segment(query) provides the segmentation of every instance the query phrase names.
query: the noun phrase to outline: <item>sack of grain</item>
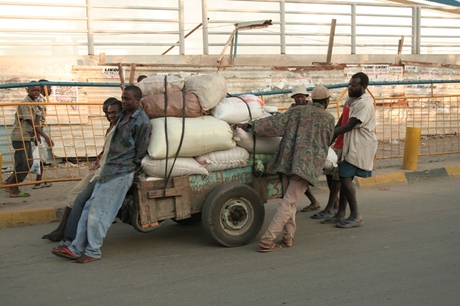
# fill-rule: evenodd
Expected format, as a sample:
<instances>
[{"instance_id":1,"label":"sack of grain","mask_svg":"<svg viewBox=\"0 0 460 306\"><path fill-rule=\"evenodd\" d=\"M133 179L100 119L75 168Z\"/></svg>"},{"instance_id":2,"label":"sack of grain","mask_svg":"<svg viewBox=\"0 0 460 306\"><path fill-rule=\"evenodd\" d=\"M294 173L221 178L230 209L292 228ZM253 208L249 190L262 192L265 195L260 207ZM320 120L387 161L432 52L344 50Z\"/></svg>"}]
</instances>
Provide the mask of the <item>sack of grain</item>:
<instances>
[{"instance_id":1,"label":"sack of grain","mask_svg":"<svg viewBox=\"0 0 460 306\"><path fill-rule=\"evenodd\" d=\"M155 160L146 155L141 162L142 168L144 173L149 176L161 178L165 178L165 166L167 171L166 175L168 175L172 167L172 171L170 177L189 175L195 174L208 175L208 170L204 166L199 164L193 157L178 157L175 162L173 167L174 158Z\"/></svg>"},{"instance_id":2,"label":"sack of grain","mask_svg":"<svg viewBox=\"0 0 460 306\"><path fill-rule=\"evenodd\" d=\"M201 106L196 95L190 92L185 92L185 105L184 102L183 91L178 91L174 92L168 92L167 96L166 117L183 117L183 108L185 107L185 117L198 117L202 115L202 111ZM151 120L152 119L165 116L165 93L159 94L148 94L141 99L140 106Z\"/></svg>"},{"instance_id":3,"label":"sack of grain","mask_svg":"<svg viewBox=\"0 0 460 306\"><path fill-rule=\"evenodd\" d=\"M226 170L229 169L238 168L247 166L247 163L249 158L249 154L247 150L241 147L237 146L231 149L216 151L208 153L195 157L196 161L200 164L204 166L209 172Z\"/></svg>"},{"instance_id":4,"label":"sack of grain","mask_svg":"<svg viewBox=\"0 0 460 306\"><path fill-rule=\"evenodd\" d=\"M181 92L184 87L185 81L182 77L178 76L170 75L165 76L159 75L152 75L154 76L149 76L140 81L137 85L142 91L143 96L154 94L159 94L165 92L165 79L166 81L166 87L168 93L175 92Z\"/></svg>"},{"instance_id":5,"label":"sack of grain","mask_svg":"<svg viewBox=\"0 0 460 306\"><path fill-rule=\"evenodd\" d=\"M178 150L181 139L183 140L181 148L177 156L184 157L193 157L214 151L230 149L236 146L233 136L233 132L229 124L212 116L204 116L195 118L175 118L177 117L158 118L150 120L152 127L152 134L148 150L150 157L154 159L163 159L175 156ZM185 127L183 132L183 122L185 122ZM164 128L167 124L167 129Z\"/></svg>"},{"instance_id":6,"label":"sack of grain","mask_svg":"<svg viewBox=\"0 0 460 306\"><path fill-rule=\"evenodd\" d=\"M212 109L212 114L217 118L225 121L230 124L241 123L247 122L251 119L257 119L262 118L264 114L263 101L255 95L247 94L237 97L228 97L223 99L218 103L216 107Z\"/></svg>"},{"instance_id":7,"label":"sack of grain","mask_svg":"<svg viewBox=\"0 0 460 306\"><path fill-rule=\"evenodd\" d=\"M194 75L188 76L185 80L185 90L194 93L198 98L202 107L205 111L210 110L216 106L226 95L228 91L227 83L225 78L223 76L215 74L216 75Z\"/></svg>"},{"instance_id":8,"label":"sack of grain","mask_svg":"<svg viewBox=\"0 0 460 306\"><path fill-rule=\"evenodd\" d=\"M256 143L255 149L255 153L273 154L276 150L282 138L283 137L262 137L256 136L255 145ZM254 141L253 134L244 130L240 128L236 128L236 134L239 140L236 141L237 145L242 147L251 153L254 153Z\"/></svg>"}]
</instances>

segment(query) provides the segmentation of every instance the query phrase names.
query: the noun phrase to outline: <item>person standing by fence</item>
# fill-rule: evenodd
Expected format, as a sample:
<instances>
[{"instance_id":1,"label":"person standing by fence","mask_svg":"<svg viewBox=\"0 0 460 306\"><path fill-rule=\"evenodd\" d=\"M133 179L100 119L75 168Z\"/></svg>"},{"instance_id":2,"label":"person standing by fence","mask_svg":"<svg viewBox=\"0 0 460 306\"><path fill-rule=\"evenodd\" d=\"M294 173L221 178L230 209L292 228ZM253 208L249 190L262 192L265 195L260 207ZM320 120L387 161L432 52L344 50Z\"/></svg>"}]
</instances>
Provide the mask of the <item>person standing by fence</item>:
<instances>
[{"instance_id":1,"label":"person standing by fence","mask_svg":"<svg viewBox=\"0 0 460 306\"><path fill-rule=\"evenodd\" d=\"M42 115L42 110L36 105L22 105L17 107L11 137L12 145L15 151L14 156L14 172L8 177L4 183L5 185L22 183L27 176L33 163L32 149L31 142L36 141L38 137L43 137L50 147L52 145L52 141L50 137L43 132L40 123L40 119ZM37 86L32 85L27 88L28 95L24 98L22 102L37 102L40 97L40 86L36 85ZM30 197L30 194L20 190L18 185L9 187L9 195L11 198L26 197Z\"/></svg>"}]
</instances>

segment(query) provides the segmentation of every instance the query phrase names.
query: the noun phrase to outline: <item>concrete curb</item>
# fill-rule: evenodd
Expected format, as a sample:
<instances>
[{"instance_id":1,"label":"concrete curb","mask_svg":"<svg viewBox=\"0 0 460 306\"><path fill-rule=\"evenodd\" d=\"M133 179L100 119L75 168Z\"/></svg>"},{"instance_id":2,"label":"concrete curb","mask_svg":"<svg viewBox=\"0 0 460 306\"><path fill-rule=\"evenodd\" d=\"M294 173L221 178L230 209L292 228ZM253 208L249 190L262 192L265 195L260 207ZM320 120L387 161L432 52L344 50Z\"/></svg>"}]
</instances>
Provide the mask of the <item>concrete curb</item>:
<instances>
[{"instance_id":1,"label":"concrete curb","mask_svg":"<svg viewBox=\"0 0 460 306\"><path fill-rule=\"evenodd\" d=\"M42 224L49 223L58 219L57 209L53 208L40 208L42 209L25 210L21 211L5 212L0 212L0 228L12 227L16 227L28 225Z\"/></svg>"},{"instance_id":2,"label":"concrete curb","mask_svg":"<svg viewBox=\"0 0 460 306\"><path fill-rule=\"evenodd\" d=\"M366 187L372 187L377 185L392 184L402 183L405 184L411 184L416 183L419 181L428 180L438 178L451 178L460 177L460 166L448 166L450 167L445 167L428 170L407 172L397 172L388 174L378 175L374 176L370 178L357 178L357 186L361 188Z\"/></svg>"},{"instance_id":3,"label":"concrete curb","mask_svg":"<svg viewBox=\"0 0 460 306\"><path fill-rule=\"evenodd\" d=\"M443 178L447 179L454 178L460 178L460 166L449 166L451 167L446 167L428 170L407 172L396 172L387 174L377 175L370 178L357 178L356 182L358 188L363 188L372 187L380 185L403 184L413 184L422 181L437 178ZM62 216L64 207L60 208L47 208L8 212L0 212L0 228L18 227L28 225L45 224L59 220ZM314 191L327 192L327 181L320 181L315 187Z\"/></svg>"}]
</instances>

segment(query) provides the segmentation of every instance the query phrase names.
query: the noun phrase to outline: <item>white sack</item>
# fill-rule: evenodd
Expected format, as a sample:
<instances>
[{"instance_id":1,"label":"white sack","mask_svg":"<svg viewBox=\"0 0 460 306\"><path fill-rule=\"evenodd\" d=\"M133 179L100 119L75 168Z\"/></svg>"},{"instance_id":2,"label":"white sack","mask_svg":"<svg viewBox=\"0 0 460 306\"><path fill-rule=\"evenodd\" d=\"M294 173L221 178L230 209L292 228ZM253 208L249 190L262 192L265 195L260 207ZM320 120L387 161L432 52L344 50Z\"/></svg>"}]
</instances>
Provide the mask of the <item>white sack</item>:
<instances>
[{"instance_id":1,"label":"white sack","mask_svg":"<svg viewBox=\"0 0 460 306\"><path fill-rule=\"evenodd\" d=\"M256 136L256 144L255 153L273 154L276 150L282 138L283 137L260 137ZM236 134L240 140L237 140L237 145L242 147L251 153L254 153L254 146L253 133L247 132L240 128L236 128Z\"/></svg>"},{"instance_id":2,"label":"white sack","mask_svg":"<svg viewBox=\"0 0 460 306\"><path fill-rule=\"evenodd\" d=\"M338 166L337 163L338 159L337 155L334 150L330 147L329 146L328 153L324 168L326 170L331 170L334 168Z\"/></svg>"},{"instance_id":3,"label":"white sack","mask_svg":"<svg viewBox=\"0 0 460 306\"><path fill-rule=\"evenodd\" d=\"M185 118L185 127L182 145L180 152L178 156L185 157L193 157L219 150L224 150L232 148L236 146L233 136L233 132L229 124L212 116L204 116L195 118ZM167 146L165 132L165 118L157 118L150 120L152 127L152 134L148 150L150 157L154 159L162 159L175 156L178 149L182 134L182 126L183 118L167 117L168 147L168 157L166 153Z\"/></svg>"},{"instance_id":4,"label":"white sack","mask_svg":"<svg viewBox=\"0 0 460 306\"><path fill-rule=\"evenodd\" d=\"M185 80L185 89L195 94L198 98L200 102L202 108L207 111L215 107L226 95L228 91L227 83L225 78L221 75L216 74L214 75L194 75L188 76Z\"/></svg>"},{"instance_id":5,"label":"white sack","mask_svg":"<svg viewBox=\"0 0 460 306\"><path fill-rule=\"evenodd\" d=\"M137 85L142 91L143 97L150 94L152 95L166 92L165 91L165 76L158 75L154 75L146 78L142 80ZM168 93L173 92L182 91L185 83L184 79L178 76L168 75L166 81L167 79L167 89Z\"/></svg>"},{"instance_id":6,"label":"white sack","mask_svg":"<svg viewBox=\"0 0 460 306\"><path fill-rule=\"evenodd\" d=\"M41 174L40 155L39 151L39 147L36 146L34 142L32 142L32 152L33 162L31 167L30 168L30 173L33 173L39 175Z\"/></svg>"},{"instance_id":7,"label":"white sack","mask_svg":"<svg viewBox=\"0 0 460 306\"><path fill-rule=\"evenodd\" d=\"M238 97L230 97L222 99L212 111L212 114L217 118L225 121L230 124L241 123L247 122L251 119L257 119L261 118L264 114L263 101L255 95L246 94Z\"/></svg>"},{"instance_id":8,"label":"white sack","mask_svg":"<svg viewBox=\"0 0 460 306\"><path fill-rule=\"evenodd\" d=\"M194 158L190 157L182 158L178 157L175 163L172 171L170 177L189 175L195 174L208 175L208 170L203 166L198 163ZM167 162L167 173L168 175L173 164L174 158L155 160L151 159L148 155L143 158L141 162L142 168L143 166L143 171L146 175L161 178L165 178L165 167Z\"/></svg>"},{"instance_id":9,"label":"white sack","mask_svg":"<svg viewBox=\"0 0 460 306\"><path fill-rule=\"evenodd\" d=\"M238 168L247 166L247 163L249 158L249 154L247 150L241 147L236 146L233 149L217 151L194 157L199 164L204 165L209 172L226 170L229 169Z\"/></svg>"}]
</instances>

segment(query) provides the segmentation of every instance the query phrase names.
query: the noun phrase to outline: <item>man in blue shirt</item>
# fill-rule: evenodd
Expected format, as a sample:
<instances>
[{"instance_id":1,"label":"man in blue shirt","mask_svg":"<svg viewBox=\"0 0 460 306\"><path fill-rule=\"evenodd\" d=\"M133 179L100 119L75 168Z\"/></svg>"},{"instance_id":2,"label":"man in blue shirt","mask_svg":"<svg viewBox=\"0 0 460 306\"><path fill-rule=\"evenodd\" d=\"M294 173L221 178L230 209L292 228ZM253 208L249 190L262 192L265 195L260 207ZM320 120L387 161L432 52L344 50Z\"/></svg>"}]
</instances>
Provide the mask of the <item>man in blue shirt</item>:
<instances>
[{"instance_id":1,"label":"man in blue shirt","mask_svg":"<svg viewBox=\"0 0 460 306\"><path fill-rule=\"evenodd\" d=\"M151 125L147 116L139 106L143 94L137 86L127 86L124 90L122 96L122 106L123 110L120 114L111 142L106 161L99 175L91 197L86 203L79 221L76 236L72 243L69 247L61 247L53 249L52 253L58 256L73 259L78 263L86 263L95 261L101 258L100 248L106 235L107 231L121 206L128 190L131 187L135 172L140 169L142 158L146 155L151 133Z\"/></svg>"}]
</instances>

